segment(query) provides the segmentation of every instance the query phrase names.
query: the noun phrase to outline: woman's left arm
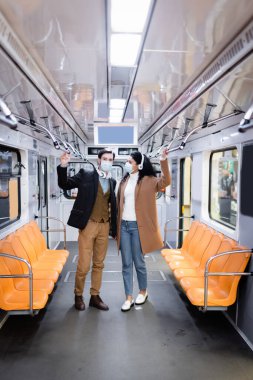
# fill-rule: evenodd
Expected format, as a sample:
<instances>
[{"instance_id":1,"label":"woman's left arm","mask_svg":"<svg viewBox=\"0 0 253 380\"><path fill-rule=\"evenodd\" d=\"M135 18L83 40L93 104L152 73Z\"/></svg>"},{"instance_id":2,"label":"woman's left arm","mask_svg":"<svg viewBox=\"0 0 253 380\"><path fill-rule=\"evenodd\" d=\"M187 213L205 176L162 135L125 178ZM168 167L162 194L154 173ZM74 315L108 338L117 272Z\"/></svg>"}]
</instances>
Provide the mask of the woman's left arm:
<instances>
[{"instance_id":1,"label":"woman's left arm","mask_svg":"<svg viewBox=\"0 0 253 380\"><path fill-rule=\"evenodd\" d=\"M160 163L161 167L162 175L161 177L156 179L156 190L157 192L160 191L171 184L171 179L168 162L167 157L167 153L166 148L162 153L161 157L160 158Z\"/></svg>"}]
</instances>

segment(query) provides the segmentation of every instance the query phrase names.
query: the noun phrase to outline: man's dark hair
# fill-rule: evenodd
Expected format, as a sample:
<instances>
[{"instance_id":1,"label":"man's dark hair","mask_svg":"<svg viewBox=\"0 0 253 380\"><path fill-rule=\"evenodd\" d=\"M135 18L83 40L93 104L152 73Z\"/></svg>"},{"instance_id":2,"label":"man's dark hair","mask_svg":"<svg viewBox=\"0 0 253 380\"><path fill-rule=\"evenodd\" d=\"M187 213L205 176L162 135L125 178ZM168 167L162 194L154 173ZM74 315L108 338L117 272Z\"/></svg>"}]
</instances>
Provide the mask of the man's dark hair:
<instances>
[{"instance_id":1,"label":"man's dark hair","mask_svg":"<svg viewBox=\"0 0 253 380\"><path fill-rule=\"evenodd\" d=\"M104 149L102 149L98 154L98 158L101 159L103 155L108 153L113 155L113 161L115 157L115 153L110 150Z\"/></svg>"}]
</instances>

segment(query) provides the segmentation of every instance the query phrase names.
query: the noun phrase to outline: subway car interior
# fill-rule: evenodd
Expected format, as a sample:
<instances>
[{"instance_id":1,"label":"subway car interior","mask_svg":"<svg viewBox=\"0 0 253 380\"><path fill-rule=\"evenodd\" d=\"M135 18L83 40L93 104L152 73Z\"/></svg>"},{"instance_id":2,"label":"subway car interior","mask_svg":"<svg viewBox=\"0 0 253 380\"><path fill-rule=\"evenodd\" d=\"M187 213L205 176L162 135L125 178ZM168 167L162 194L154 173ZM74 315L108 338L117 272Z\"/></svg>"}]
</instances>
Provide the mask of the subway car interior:
<instances>
[{"instance_id":1,"label":"subway car interior","mask_svg":"<svg viewBox=\"0 0 253 380\"><path fill-rule=\"evenodd\" d=\"M253 379L253 286L252 282L253 222L253 7L253 0L59 0L0 0L0 343L0 379L108 380L141 379L149 380L228 379ZM87 274L83 297L86 307L82 312L74 303L75 276L80 260L78 246L80 237L85 229L67 224L73 205L80 196L80 187L58 185L57 167L68 176L68 183L86 173L99 177L101 168L98 156L103 149L115 156L109 180L116 184L115 190L110 189L110 199L115 199L125 179L125 163L139 151L143 160L150 159L158 183L162 183L164 176L161 166L169 168L170 184L153 192L158 230L152 225L150 204L143 204L148 195L144 191L135 205L137 225L140 231L138 208L141 202L143 221L161 235L162 248L141 256L147 269L147 292L143 303L132 302L127 313L122 312L121 306L125 298L121 252L118 248L119 236L110 237L105 258L100 295L110 310L100 310L89 302L93 271ZM90 197L93 182L83 182L84 199ZM133 279L133 297L137 298L139 278L134 270ZM152 233L146 237L147 243L155 239ZM62 157L69 157L64 169ZM143 187L145 176L136 186ZM110 200L108 212L112 215L112 204Z\"/></svg>"}]
</instances>

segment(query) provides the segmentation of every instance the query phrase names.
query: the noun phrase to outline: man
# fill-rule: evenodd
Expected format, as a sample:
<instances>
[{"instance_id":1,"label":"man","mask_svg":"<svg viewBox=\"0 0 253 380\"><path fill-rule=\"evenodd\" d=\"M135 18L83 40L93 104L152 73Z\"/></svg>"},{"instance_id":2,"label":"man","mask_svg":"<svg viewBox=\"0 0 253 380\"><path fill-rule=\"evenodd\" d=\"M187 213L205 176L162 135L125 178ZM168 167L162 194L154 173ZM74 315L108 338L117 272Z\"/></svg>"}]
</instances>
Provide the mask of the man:
<instances>
[{"instance_id":1,"label":"man","mask_svg":"<svg viewBox=\"0 0 253 380\"><path fill-rule=\"evenodd\" d=\"M102 273L104 266L104 261L108 246L109 232L112 237L116 239L116 205L115 192L116 181L111 176L111 171L113 162L115 155L112 151L104 149L98 153L98 170L89 171L82 169L73 177L67 177L67 167L71 156L65 152L61 157L61 165L57 166L58 180L58 186L64 190L69 190L74 188L78 188L78 193L75 201L68 221L68 225L79 229L79 233L78 242L79 252L75 283L75 308L78 310L85 310L85 304L83 298L83 292L86 276L90 269L91 262L92 263L91 282L90 292L91 296L89 305L101 310L109 310L108 306L103 302L99 295L102 279Z\"/></svg>"},{"instance_id":2,"label":"man","mask_svg":"<svg viewBox=\"0 0 253 380\"><path fill-rule=\"evenodd\" d=\"M234 183L232 174L227 170L223 168L222 177L220 183L219 199L220 213L220 219L226 223L230 223L231 213L231 207L232 193L234 189Z\"/></svg>"}]
</instances>

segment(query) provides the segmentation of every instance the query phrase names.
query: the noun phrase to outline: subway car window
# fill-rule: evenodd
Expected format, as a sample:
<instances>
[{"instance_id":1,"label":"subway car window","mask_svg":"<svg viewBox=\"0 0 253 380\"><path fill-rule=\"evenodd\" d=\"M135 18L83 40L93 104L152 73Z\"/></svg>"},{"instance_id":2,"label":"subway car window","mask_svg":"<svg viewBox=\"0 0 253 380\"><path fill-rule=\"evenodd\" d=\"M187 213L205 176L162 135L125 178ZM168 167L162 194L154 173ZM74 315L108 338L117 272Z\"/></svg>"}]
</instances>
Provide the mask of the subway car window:
<instances>
[{"instance_id":1,"label":"subway car window","mask_svg":"<svg viewBox=\"0 0 253 380\"><path fill-rule=\"evenodd\" d=\"M237 213L237 192L238 170L238 152L236 148L233 149L215 152L211 155L210 164L211 164L210 191L209 213L211 218L233 229L236 227Z\"/></svg>"},{"instance_id":2,"label":"subway car window","mask_svg":"<svg viewBox=\"0 0 253 380\"><path fill-rule=\"evenodd\" d=\"M19 198L20 190L20 156L19 152L8 147L0 146L0 229L19 219L20 215L20 196Z\"/></svg>"},{"instance_id":3,"label":"subway car window","mask_svg":"<svg viewBox=\"0 0 253 380\"><path fill-rule=\"evenodd\" d=\"M41 205L41 195L40 180L39 175L40 177L40 166L39 168L40 164L38 159L37 161L37 174L36 179L37 195L37 199L38 201L37 205L37 209L39 212Z\"/></svg>"},{"instance_id":4,"label":"subway car window","mask_svg":"<svg viewBox=\"0 0 253 380\"><path fill-rule=\"evenodd\" d=\"M161 171L160 164L156 163L152 163L152 165L156 173L156 175L157 177L161 177ZM163 194L164 196L164 192L163 190L156 193L156 199L158 199L162 197Z\"/></svg>"},{"instance_id":5,"label":"subway car window","mask_svg":"<svg viewBox=\"0 0 253 380\"><path fill-rule=\"evenodd\" d=\"M87 163L74 162L70 162L67 171L67 175L71 177L78 173L81 168L85 170L93 170L93 168L91 164ZM112 171L111 172L112 176L116 181L120 181L122 179L123 175L123 168L119 165L113 165ZM75 199L77 196L78 188L73 188L75 189L68 190L64 190L64 196L68 199Z\"/></svg>"},{"instance_id":6,"label":"subway car window","mask_svg":"<svg viewBox=\"0 0 253 380\"><path fill-rule=\"evenodd\" d=\"M113 179L114 178L117 182L121 180L123 176L123 168L119 165L113 165L111 173Z\"/></svg>"},{"instance_id":7,"label":"subway car window","mask_svg":"<svg viewBox=\"0 0 253 380\"><path fill-rule=\"evenodd\" d=\"M70 162L67 171L67 175L70 177L72 177L77 174L80 170L82 168L86 170L92 170L92 166L89 164L77 162ZM69 190L64 190L63 195L64 193L65 198L70 199L75 199L77 196L78 189L76 188Z\"/></svg>"},{"instance_id":8,"label":"subway car window","mask_svg":"<svg viewBox=\"0 0 253 380\"><path fill-rule=\"evenodd\" d=\"M46 161L42 161L41 164L41 172L43 179L41 182L42 188L42 192L43 202L42 207L46 207L47 199L47 176Z\"/></svg>"}]
</instances>

